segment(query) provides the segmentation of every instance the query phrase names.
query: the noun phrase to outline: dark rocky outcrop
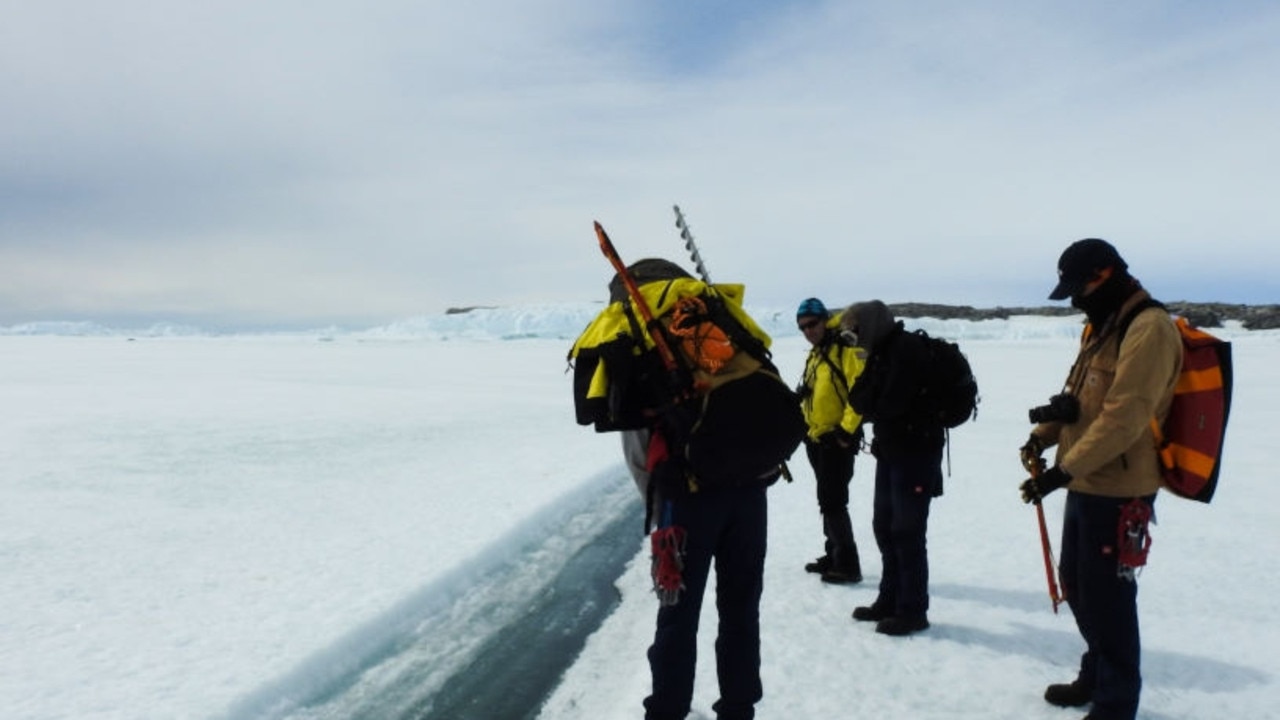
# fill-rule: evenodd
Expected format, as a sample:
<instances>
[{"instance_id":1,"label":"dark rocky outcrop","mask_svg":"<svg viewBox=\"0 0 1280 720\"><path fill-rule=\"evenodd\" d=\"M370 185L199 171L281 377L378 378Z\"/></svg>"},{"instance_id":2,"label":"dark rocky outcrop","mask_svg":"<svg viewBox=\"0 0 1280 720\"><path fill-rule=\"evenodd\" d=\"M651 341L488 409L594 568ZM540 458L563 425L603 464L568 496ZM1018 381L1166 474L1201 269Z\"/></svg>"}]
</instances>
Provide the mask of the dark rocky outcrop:
<instances>
[{"instance_id":1,"label":"dark rocky outcrop","mask_svg":"<svg viewBox=\"0 0 1280 720\"><path fill-rule=\"evenodd\" d=\"M1205 328L1222 327L1226 321L1240 321L1246 329L1255 330L1280 328L1280 305L1251 305L1204 302L1173 301L1165 303L1170 312L1185 317L1191 324ZM963 319L972 320L1001 319L1021 315L1066 316L1080 312L1069 306L1013 307L975 308L971 306L922 303L899 303L889 305L896 317L913 318Z\"/></svg>"}]
</instances>

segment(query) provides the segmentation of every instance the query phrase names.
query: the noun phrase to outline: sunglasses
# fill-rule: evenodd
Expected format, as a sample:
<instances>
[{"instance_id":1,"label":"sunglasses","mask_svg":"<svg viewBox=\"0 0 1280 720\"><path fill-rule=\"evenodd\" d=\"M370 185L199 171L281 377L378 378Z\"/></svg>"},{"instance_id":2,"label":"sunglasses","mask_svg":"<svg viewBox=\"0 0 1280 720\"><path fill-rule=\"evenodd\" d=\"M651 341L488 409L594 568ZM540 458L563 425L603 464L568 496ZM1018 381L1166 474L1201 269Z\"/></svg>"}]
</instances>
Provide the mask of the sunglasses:
<instances>
[{"instance_id":1,"label":"sunglasses","mask_svg":"<svg viewBox=\"0 0 1280 720\"><path fill-rule=\"evenodd\" d=\"M859 342L859 335L857 329L849 329L847 328L840 331L839 335L843 341L852 346L858 346Z\"/></svg>"},{"instance_id":2,"label":"sunglasses","mask_svg":"<svg viewBox=\"0 0 1280 720\"><path fill-rule=\"evenodd\" d=\"M798 328L802 331L806 331L820 326L824 323L817 319L798 323Z\"/></svg>"}]
</instances>

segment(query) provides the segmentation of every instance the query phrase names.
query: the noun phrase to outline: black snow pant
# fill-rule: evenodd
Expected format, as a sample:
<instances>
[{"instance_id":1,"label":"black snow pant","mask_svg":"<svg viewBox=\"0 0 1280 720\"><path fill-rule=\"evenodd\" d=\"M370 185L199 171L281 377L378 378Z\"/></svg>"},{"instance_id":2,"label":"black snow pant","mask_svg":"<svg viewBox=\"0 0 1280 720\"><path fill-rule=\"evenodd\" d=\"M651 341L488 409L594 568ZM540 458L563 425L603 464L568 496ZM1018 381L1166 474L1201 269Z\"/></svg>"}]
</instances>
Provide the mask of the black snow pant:
<instances>
[{"instance_id":1,"label":"black snow pant","mask_svg":"<svg viewBox=\"0 0 1280 720\"><path fill-rule=\"evenodd\" d=\"M929 607L927 541L926 537L929 511L936 489L941 486L941 450L877 459L873 515L873 529L882 560L882 574L876 605L891 610L894 615L906 617L924 617Z\"/></svg>"},{"instance_id":2,"label":"black snow pant","mask_svg":"<svg viewBox=\"0 0 1280 720\"><path fill-rule=\"evenodd\" d=\"M752 720L755 705L763 696L760 674L759 602L762 594L767 532L766 487L761 483L742 488L704 490L672 501L672 523L686 529L687 541L683 579L685 587L677 604L659 608L654 641L648 652L652 678L652 693L644 702L646 720L683 720L689 712L693 694L697 647L696 639L704 594L714 560L716 601L719 623L715 648L720 697L714 708L720 720Z\"/></svg>"},{"instance_id":3,"label":"black snow pant","mask_svg":"<svg viewBox=\"0 0 1280 720\"><path fill-rule=\"evenodd\" d=\"M806 437L805 444L806 453L815 476L817 500L823 520L823 528L825 540L824 553L832 562L832 567L856 575L861 575L861 567L848 508L850 485L853 477L855 459L858 448L854 445L846 448L834 443L816 442Z\"/></svg>"},{"instance_id":4,"label":"black snow pant","mask_svg":"<svg viewBox=\"0 0 1280 720\"><path fill-rule=\"evenodd\" d=\"M1086 647L1082 657L1078 681L1093 691L1090 717L1102 720L1133 720L1137 712L1142 681L1140 673L1140 646L1136 578L1123 576L1118 571L1117 540L1121 509L1132 498L1115 498L1069 492L1066 501L1061 547L1060 570L1064 593ZM1149 506L1154 504L1155 495L1142 498Z\"/></svg>"}]
</instances>

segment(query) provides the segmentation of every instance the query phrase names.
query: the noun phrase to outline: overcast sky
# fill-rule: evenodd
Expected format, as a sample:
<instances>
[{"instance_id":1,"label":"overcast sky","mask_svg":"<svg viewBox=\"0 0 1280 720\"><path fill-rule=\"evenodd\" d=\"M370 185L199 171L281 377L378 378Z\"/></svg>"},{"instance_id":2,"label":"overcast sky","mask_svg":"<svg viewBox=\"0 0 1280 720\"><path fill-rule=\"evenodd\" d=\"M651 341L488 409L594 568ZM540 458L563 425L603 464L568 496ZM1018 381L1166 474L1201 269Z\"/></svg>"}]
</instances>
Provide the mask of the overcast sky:
<instances>
[{"instance_id":1,"label":"overcast sky","mask_svg":"<svg viewBox=\"0 0 1280 720\"><path fill-rule=\"evenodd\" d=\"M0 0L0 324L56 319L169 320L215 325L369 325L464 305L602 300L611 271L597 249L591 221L603 222L626 261L659 254L685 262L670 206L684 209L714 280L746 283L748 303L787 307L812 294L836 304L872 297L991 306L1047 304L1059 253L1071 240L1095 235L1112 240L1153 294L1165 299L1279 303L1280 177L1280 4L1264 1L1008 1L636 0L366 0L218 0Z\"/></svg>"}]
</instances>

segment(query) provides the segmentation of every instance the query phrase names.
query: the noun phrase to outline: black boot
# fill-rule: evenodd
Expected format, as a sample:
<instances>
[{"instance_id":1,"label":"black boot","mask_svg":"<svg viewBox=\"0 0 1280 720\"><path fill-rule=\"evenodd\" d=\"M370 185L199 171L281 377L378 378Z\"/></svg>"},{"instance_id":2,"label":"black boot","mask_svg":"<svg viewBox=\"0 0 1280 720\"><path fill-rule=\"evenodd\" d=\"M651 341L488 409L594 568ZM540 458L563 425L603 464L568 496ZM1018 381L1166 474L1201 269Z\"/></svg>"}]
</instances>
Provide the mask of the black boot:
<instances>
[{"instance_id":1,"label":"black boot","mask_svg":"<svg viewBox=\"0 0 1280 720\"><path fill-rule=\"evenodd\" d=\"M1045 690L1044 697L1047 702L1058 707L1081 707L1090 703L1092 698L1092 690L1078 679L1068 684L1051 684Z\"/></svg>"},{"instance_id":2,"label":"black boot","mask_svg":"<svg viewBox=\"0 0 1280 720\"><path fill-rule=\"evenodd\" d=\"M863 580L860 565L860 560L854 538L850 519L847 511L838 511L824 515L825 522L834 551L832 555L832 567L823 573L821 578L824 582L840 584L847 583L859 583Z\"/></svg>"},{"instance_id":3,"label":"black boot","mask_svg":"<svg viewBox=\"0 0 1280 720\"><path fill-rule=\"evenodd\" d=\"M869 606L860 606L855 608L852 613L853 619L858 621L873 622L877 622L893 616L893 608L891 603L882 603L878 598L877 601Z\"/></svg>"},{"instance_id":4,"label":"black boot","mask_svg":"<svg viewBox=\"0 0 1280 720\"><path fill-rule=\"evenodd\" d=\"M808 563L804 566L806 572L820 574L826 573L832 566L832 558L828 555L824 555Z\"/></svg>"},{"instance_id":5,"label":"black boot","mask_svg":"<svg viewBox=\"0 0 1280 720\"><path fill-rule=\"evenodd\" d=\"M925 615L896 615L879 621L875 629L877 633L893 636L906 636L927 629L930 625Z\"/></svg>"},{"instance_id":6,"label":"black boot","mask_svg":"<svg viewBox=\"0 0 1280 720\"><path fill-rule=\"evenodd\" d=\"M806 572L818 574L824 574L832 568L833 564L833 557L835 548L827 516L822 514L823 523L824 543L824 554L813 561L805 564L805 568Z\"/></svg>"}]
</instances>

